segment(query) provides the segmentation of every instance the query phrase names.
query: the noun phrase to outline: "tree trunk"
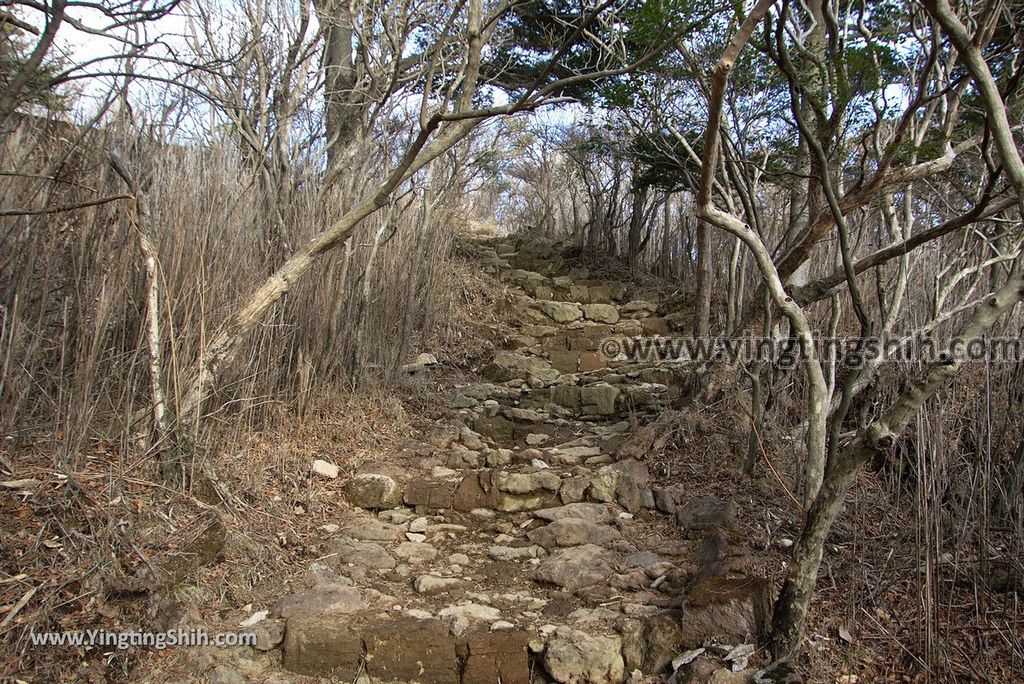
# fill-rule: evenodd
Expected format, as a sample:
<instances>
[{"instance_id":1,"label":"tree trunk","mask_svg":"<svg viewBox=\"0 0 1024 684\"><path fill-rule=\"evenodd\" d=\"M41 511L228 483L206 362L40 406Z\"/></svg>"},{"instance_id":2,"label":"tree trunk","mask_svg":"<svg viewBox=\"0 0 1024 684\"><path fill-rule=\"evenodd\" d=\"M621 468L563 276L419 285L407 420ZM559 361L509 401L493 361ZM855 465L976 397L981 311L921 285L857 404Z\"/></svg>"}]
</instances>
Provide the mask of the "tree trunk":
<instances>
[{"instance_id":1,"label":"tree trunk","mask_svg":"<svg viewBox=\"0 0 1024 684\"><path fill-rule=\"evenodd\" d=\"M806 620L828 532L840 511L850 487L861 469L874 453L890 449L926 401L955 375L964 362L962 355L949 353L948 362L934 363L921 379L911 385L894 403L878 421L862 431L854 441L836 454L810 507L802 534L794 549L785 580L773 612L773 652L776 658L793 657L800 651L806 627ZM979 306L972 317L953 339L966 340L981 339L997 320L1012 309L1024 296L1024 268L1018 263L1004 286Z\"/></svg>"},{"instance_id":2,"label":"tree trunk","mask_svg":"<svg viewBox=\"0 0 1024 684\"><path fill-rule=\"evenodd\" d=\"M356 68L353 60L354 38L353 20L347 0L316 0L315 5L319 22L324 28L324 45L322 61L325 81L324 86L326 143L328 166L333 171L344 157L344 152L354 138L359 122L360 109L356 90Z\"/></svg>"},{"instance_id":3,"label":"tree trunk","mask_svg":"<svg viewBox=\"0 0 1024 684\"><path fill-rule=\"evenodd\" d=\"M707 337L710 328L711 290L711 238L709 228L705 222L698 218L697 225L697 257L696 300L695 304L692 335L696 338Z\"/></svg>"},{"instance_id":4,"label":"tree trunk","mask_svg":"<svg viewBox=\"0 0 1024 684\"><path fill-rule=\"evenodd\" d=\"M632 195L631 212L627 238L627 262L631 270L637 267L642 247L642 237L644 225L644 217L648 194L648 188L644 187L633 191Z\"/></svg>"}]
</instances>

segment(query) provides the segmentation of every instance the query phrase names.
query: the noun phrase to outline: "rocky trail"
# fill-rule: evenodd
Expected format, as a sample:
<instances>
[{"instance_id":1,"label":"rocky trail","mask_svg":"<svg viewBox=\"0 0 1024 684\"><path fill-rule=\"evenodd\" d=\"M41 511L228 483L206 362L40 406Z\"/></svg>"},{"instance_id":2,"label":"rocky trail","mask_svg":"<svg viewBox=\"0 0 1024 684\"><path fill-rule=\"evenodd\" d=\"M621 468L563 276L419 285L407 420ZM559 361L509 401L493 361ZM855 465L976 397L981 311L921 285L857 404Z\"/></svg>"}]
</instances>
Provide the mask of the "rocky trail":
<instances>
[{"instance_id":1,"label":"rocky trail","mask_svg":"<svg viewBox=\"0 0 1024 684\"><path fill-rule=\"evenodd\" d=\"M678 363L633 364L603 354L599 343L614 336L667 335L689 322L658 315L660 302L633 298L624 283L591 279L586 269L568 268L553 242L476 241L467 245L486 272L510 285L517 298L510 316L519 323L513 349L498 351L473 382L438 400L448 417L408 442L392 461L363 468L342 484L348 515L322 528L326 553L297 578L267 614L257 613L246 627L258 635L258 644L234 660L215 665L206 676L213 683L310 681L419 682L426 684L534 683L706 682L800 681L777 666L768 668L760 647L770 609L772 585L735 523L745 513L736 502L674 483L656 463L647 462L658 410L685 402L686 368ZM339 478L339 468L326 459L314 463L314 478ZM430 373L427 354L407 370Z\"/></svg>"}]
</instances>

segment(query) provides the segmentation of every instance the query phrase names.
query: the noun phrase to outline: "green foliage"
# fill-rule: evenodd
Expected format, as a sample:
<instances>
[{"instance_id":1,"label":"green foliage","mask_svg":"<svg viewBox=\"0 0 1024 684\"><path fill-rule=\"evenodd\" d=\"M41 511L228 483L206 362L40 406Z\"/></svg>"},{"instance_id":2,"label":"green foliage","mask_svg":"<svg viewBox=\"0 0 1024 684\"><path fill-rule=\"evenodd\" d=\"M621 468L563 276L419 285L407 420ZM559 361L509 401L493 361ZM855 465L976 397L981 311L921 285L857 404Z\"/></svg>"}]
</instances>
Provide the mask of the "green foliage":
<instances>
[{"instance_id":1,"label":"green foliage","mask_svg":"<svg viewBox=\"0 0 1024 684\"><path fill-rule=\"evenodd\" d=\"M668 192L675 192L685 190L696 191L697 181L700 171L699 163L693 160L679 141L667 132L635 136L631 144L631 154L636 163L633 181L634 189L653 188ZM699 157L702 153L700 131L692 131L685 137L696 142L692 147Z\"/></svg>"},{"instance_id":2,"label":"green foliage","mask_svg":"<svg viewBox=\"0 0 1024 684\"><path fill-rule=\"evenodd\" d=\"M711 0L630 0L618 9L614 17L605 16L598 22L587 23L596 5L583 5L565 0L533 0L516 6L503 19L499 29L504 38L482 67L492 84L515 96L531 85L544 86L573 75L591 72L599 65L614 69L636 61L665 45L669 37L678 34L711 12ZM631 84L629 75L584 82L564 87L556 94L572 97L588 105L602 104L614 107L629 100ZM608 53L607 46L615 46L623 53L614 59ZM649 68L655 69L660 60L655 59ZM578 30L586 23L586 31Z\"/></svg>"}]
</instances>

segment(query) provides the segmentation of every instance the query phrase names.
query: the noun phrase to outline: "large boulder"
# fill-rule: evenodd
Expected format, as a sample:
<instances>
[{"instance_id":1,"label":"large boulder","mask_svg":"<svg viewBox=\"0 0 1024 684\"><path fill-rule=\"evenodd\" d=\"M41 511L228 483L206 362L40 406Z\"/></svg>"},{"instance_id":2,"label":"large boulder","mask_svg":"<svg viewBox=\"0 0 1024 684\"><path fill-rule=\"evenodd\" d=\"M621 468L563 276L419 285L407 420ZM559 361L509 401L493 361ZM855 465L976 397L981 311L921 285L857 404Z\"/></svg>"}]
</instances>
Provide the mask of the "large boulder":
<instances>
[{"instance_id":1,"label":"large boulder","mask_svg":"<svg viewBox=\"0 0 1024 684\"><path fill-rule=\"evenodd\" d=\"M551 636L544 655L544 667L553 680L562 684L621 684L625 676L624 662L620 652L621 642L617 636L594 636L566 627L559 627Z\"/></svg>"}]
</instances>

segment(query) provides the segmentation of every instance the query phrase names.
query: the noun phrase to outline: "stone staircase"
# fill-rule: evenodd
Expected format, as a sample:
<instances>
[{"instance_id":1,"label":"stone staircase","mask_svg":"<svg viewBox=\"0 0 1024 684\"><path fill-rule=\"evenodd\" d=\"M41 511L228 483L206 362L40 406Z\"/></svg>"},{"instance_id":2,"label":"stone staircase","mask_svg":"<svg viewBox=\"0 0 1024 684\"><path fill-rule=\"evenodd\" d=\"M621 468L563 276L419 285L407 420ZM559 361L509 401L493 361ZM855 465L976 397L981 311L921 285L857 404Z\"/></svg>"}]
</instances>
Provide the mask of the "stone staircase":
<instances>
[{"instance_id":1,"label":"stone staircase","mask_svg":"<svg viewBox=\"0 0 1024 684\"><path fill-rule=\"evenodd\" d=\"M772 585L751 572L750 554L731 527L738 511L733 503L664 482L632 441L636 427L654 419L661 409L686 402L687 367L678 363L635 364L601 353L601 341L614 336L666 335L687 324L677 316L659 316L659 302L633 298L623 283L591 279L586 269L568 268L554 242L500 240L467 244L488 274L509 284L516 296L513 312L520 324L512 348L500 351L479 371L479 380L443 398L449 416L407 443L389 462L365 468L343 484L350 514L324 528L326 553L254 629L277 674L267 681L421 682L425 684L637 683L645 681L702 682L800 681L779 666L747 669L747 661L766 632ZM218 667L217 682L231 682L232 672Z\"/></svg>"}]
</instances>

